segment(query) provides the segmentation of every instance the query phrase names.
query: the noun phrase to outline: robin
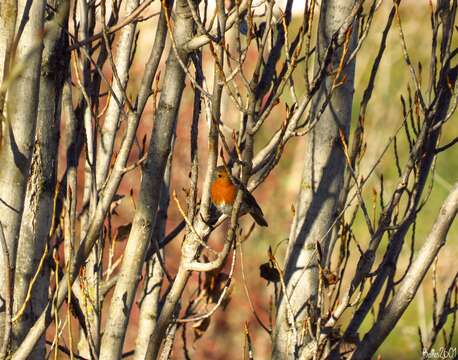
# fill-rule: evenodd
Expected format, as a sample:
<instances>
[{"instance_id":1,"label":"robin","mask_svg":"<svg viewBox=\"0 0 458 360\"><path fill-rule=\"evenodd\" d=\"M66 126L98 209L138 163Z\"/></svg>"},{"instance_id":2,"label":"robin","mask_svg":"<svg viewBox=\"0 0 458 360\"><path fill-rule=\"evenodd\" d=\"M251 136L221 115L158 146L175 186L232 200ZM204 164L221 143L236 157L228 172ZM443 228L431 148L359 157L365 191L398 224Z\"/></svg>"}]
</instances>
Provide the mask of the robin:
<instances>
[{"instance_id":1,"label":"robin","mask_svg":"<svg viewBox=\"0 0 458 360\"><path fill-rule=\"evenodd\" d=\"M240 210L242 214L249 213L258 225L263 226L268 226L261 209L254 198L245 186L237 181L237 185L234 185L224 166L219 166L216 168L211 187L211 199L216 208L221 212L221 213L231 215L233 205L239 188L243 190L243 197Z\"/></svg>"}]
</instances>

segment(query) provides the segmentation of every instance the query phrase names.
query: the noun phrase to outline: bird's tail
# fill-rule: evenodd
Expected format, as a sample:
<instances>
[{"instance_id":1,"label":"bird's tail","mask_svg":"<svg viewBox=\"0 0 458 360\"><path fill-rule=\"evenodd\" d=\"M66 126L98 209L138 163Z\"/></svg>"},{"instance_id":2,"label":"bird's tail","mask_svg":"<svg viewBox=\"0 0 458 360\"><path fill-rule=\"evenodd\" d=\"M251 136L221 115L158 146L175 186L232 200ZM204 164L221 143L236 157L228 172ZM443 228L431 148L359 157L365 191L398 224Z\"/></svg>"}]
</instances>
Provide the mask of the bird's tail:
<instances>
[{"instance_id":1,"label":"bird's tail","mask_svg":"<svg viewBox=\"0 0 458 360\"><path fill-rule=\"evenodd\" d=\"M250 214L255 221L259 226L267 227L268 225L267 221L265 219L263 213L262 215L262 211L256 211L257 209L253 209L254 211L250 211Z\"/></svg>"}]
</instances>

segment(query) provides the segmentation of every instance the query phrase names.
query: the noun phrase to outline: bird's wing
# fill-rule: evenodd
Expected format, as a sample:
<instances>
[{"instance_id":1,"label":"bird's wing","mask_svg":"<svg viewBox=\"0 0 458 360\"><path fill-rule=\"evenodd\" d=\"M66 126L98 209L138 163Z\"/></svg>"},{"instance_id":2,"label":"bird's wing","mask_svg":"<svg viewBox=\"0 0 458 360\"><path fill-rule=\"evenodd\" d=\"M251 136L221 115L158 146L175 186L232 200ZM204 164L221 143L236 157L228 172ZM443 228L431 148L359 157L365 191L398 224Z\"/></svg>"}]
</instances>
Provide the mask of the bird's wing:
<instances>
[{"instance_id":1,"label":"bird's wing","mask_svg":"<svg viewBox=\"0 0 458 360\"><path fill-rule=\"evenodd\" d=\"M263 226L268 226L268 224L264 217L262 210L253 196L247 189L243 189L244 193L244 202L247 204L248 210L251 215L258 225Z\"/></svg>"}]
</instances>

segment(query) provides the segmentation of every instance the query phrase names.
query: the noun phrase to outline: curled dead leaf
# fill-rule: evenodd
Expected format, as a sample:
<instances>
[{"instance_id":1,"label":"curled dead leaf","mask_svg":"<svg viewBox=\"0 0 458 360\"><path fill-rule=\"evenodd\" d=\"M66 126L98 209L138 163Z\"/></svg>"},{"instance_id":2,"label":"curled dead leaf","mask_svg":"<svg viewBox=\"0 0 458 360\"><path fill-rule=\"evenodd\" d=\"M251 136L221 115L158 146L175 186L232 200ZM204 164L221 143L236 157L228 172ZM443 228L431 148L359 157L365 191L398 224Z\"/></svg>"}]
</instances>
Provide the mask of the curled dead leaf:
<instances>
[{"instance_id":1,"label":"curled dead leaf","mask_svg":"<svg viewBox=\"0 0 458 360\"><path fill-rule=\"evenodd\" d=\"M272 282L276 283L280 281L280 275L278 271L274 266L270 260L269 262L261 264L259 268L260 270L260 274L261 278L266 279L268 282Z\"/></svg>"}]
</instances>

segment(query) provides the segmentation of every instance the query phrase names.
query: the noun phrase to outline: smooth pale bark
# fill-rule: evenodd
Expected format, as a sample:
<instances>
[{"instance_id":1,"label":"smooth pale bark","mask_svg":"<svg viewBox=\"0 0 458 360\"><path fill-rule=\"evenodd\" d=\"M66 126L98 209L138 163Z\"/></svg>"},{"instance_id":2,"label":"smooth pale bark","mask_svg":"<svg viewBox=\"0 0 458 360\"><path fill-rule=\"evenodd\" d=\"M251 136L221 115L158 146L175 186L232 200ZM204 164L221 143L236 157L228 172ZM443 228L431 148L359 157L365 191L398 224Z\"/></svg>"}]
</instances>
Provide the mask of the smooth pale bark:
<instances>
[{"instance_id":1,"label":"smooth pale bark","mask_svg":"<svg viewBox=\"0 0 458 360\"><path fill-rule=\"evenodd\" d=\"M55 18L61 15L56 15L48 21L50 29L45 39L42 59L35 148L31 168L31 173L28 184L20 233L16 263L13 314L17 313L25 302L31 280L37 271L39 264L44 252L53 218L59 132L61 108L61 93L63 85L64 76L66 72L65 39L62 28L55 22L60 20ZM13 325L13 348L22 341L28 330L44 309L48 299L48 292L49 278L48 267L44 266L37 278L31 293L31 297L22 317ZM29 358L34 359L42 359L45 355L44 336L38 344ZM62 9L63 0L59 0L49 3L55 8L64 13L62 18L67 19L68 6Z\"/></svg>"},{"instance_id":2,"label":"smooth pale bark","mask_svg":"<svg viewBox=\"0 0 458 360\"><path fill-rule=\"evenodd\" d=\"M131 55L135 34L136 24L137 23L133 22L121 29L114 54L114 64L119 83L113 75L112 88L114 96L110 96L108 107L105 116L101 131L100 141L97 143L95 163L95 185L97 190L100 190L106 180L110 163L112 158L114 141L116 137L121 111L122 110L115 98L122 104L124 100L123 94L128 80ZM101 299L99 291L100 275L100 271L93 271L93 269L100 269L99 256L101 249L99 244L94 249L87 263L87 272L88 284L91 290L87 295L89 298L88 305L86 309L86 317L91 335L91 340L97 352L100 340L100 303ZM129 0L123 4L123 12L126 16L139 6L139 0ZM87 341L83 332L81 332L81 339L78 345L81 355L88 357L89 353ZM90 199L91 189L86 189L88 200L92 202L90 208L94 209L96 198ZM88 173L87 177L92 177L92 173Z\"/></svg>"},{"instance_id":3,"label":"smooth pale bark","mask_svg":"<svg viewBox=\"0 0 458 360\"><path fill-rule=\"evenodd\" d=\"M41 0L31 2L24 0L19 0L17 4L18 14L16 21L16 37L21 34L18 39L15 54L14 63L25 65L17 78L9 86L7 91L6 114L6 121L2 121L2 135L0 147L0 163L2 167L0 174L0 219L4 232L9 253L11 271L14 271L19 232L22 216L27 182L34 143L40 76L40 69L42 50L42 39L45 1ZM5 266L3 257L0 257L0 295L2 308L7 290L3 286L5 282ZM0 339L3 339L4 309L0 313ZM4 21L3 16L0 21Z\"/></svg>"},{"instance_id":4,"label":"smooth pale bark","mask_svg":"<svg viewBox=\"0 0 458 360\"><path fill-rule=\"evenodd\" d=\"M101 131L100 140L97 145L96 160L96 178L97 188L99 191L106 179L113 151L113 147L117 132L121 111L120 107L111 95ZM113 78L112 86L114 95L122 104L124 100L123 95L128 80L131 55L135 34L136 26L136 22L133 22L121 29L114 54L114 64L119 77L120 83ZM138 7L139 0L129 0L123 5L126 16Z\"/></svg>"},{"instance_id":5,"label":"smooth pale bark","mask_svg":"<svg viewBox=\"0 0 458 360\"><path fill-rule=\"evenodd\" d=\"M146 263L146 268L143 289L143 295L140 301L140 310L138 324L138 334L137 332L134 360L144 360L150 337L154 330L159 311L160 293L162 285L163 275L164 277L162 266L157 255L153 255ZM169 190L173 151L169 155L167 166L164 176L160 194L159 207L156 217L154 230L150 246L155 248L158 241L164 237L167 220L167 211L170 200Z\"/></svg>"},{"instance_id":6,"label":"smooth pale bark","mask_svg":"<svg viewBox=\"0 0 458 360\"><path fill-rule=\"evenodd\" d=\"M94 215L97 199L94 174L95 158L95 126L93 120L92 108L97 101L95 95L100 91L100 81L97 73L91 76L91 65L88 57L80 53L79 69L81 84L87 95L80 103L82 112L80 121L84 124L85 152L84 175L84 183L82 201L83 210L80 217L80 238L83 239L87 233L90 222ZM87 335L81 330L77 347L80 354L84 357L95 357L98 351L100 342L100 320L101 314L99 285L101 275L100 271L101 245L98 241L85 264L84 281L85 287L82 293L82 302L81 306L87 331ZM78 39L84 42L93 34L95 20L95 7L89 5L89 1L85 0L76 1L76 16L78 23ZM105 57L106 51L102 46L97 62L102 63L98 61ZM91 53L90 44L86 44L82 46L87 54Z\"/></svg>"},{"instance_id":7,"label":"smooth pale bark","mask_svg":"<svg viewBox=\"0 0 458 360\"><path fill-rule=\"evenodd\" d=\"M345 84L335 90L329 103L313 131L307 136L302 179L296 206L296 213L291 229L285 265L285 281L297 332L301 334L304 321L307 317L307 303L311 306L312 322L314 316L318 290L318 274L316 246L319 241L322 249L326 249L330 234L328 231L335 219L338 202L344 178L345 158L339 136L339 128L348 137L350 126L353 95L354 63L352 62L343 69L340 79L345 76ZM315 72L319 68L332 37L343 25L355 4L354 0L321 1L321 6L318 33L318 56ZM273 359L288 359L298 355L300 349L295 346L298 339L294 339L293 328L289 322L285 297L283 293L278 305L276 324L273 336ZM313 102L312 114L317 114L330 91L336 77L329 75L325 79ZM334 51L330 65L333 70L337 70L342 52L340 47L339 51ZM349 52L350 54L355 43L357 28L353 26L353 33ZM306 336L305 343L301 345L306 347L308 340Z\"/></svg>"},{"instance_id":8,"label":"smooth pale bark","mask_svg":"<svg viewBox=\"0 0 458 360\"><path fill-rule=\"evenodd\" d=\"M17 0L5 0L0 3L0 84L4 85L3 81L7 74L6 74L9 67L10 53L11 46L14 38L15 26L17 15ZM0 356L4 355L8 345L2 343L6 341L5 336L9 339L10 337L11 323L6 324L5 321L9 322L9 320L5 318L5 313L8 302L10 306L11 311L11 299L5 299L7 279L4 276L0 275L1 284L0 293ZM4 106L5 102L5 92L0 93L0 146L5 142L2 140L6 125L4 121L6 114ZM6 252L2 250L0 264L5 270L5 259L8 257ZM8 333L9 334L5 334L5 328ZM2 245L5 246L4 242ZM0 273L5 271L3 270Z\"/></svg>"},{"instance_id":9,"label":"smooth pale bark","mask_svg":"<svg viewBox=\"0 0 458 360\"><path fill-rule=\"evenodd\" d=\"M431 231L417 255L406 275L401 282L394 296L375 324L364 337L352 357L351 360L362 360L369 359L383 342L392 330L414 297L423 279L446 240L447 235L451 225L456 216L458 209L458 183L456 183L452 191L443 204Z\"/></svg>"},{"instance_id":10,"label":"smooth pale bark","mask_svg":"<svg viewBox=\"0 0 458 360\"><path fill-rule=\"evenodd\" d=\"M105 183L112 157L115 138L116 138L121 111L120 105L113 99L116 98L122 105L124 100L123 94L127 83L131 57L131 52L135 35L136 23L132 22L120 30L119 37L114 55L114 61L115 69L120 81L119 83L113 75L112 88L114 96L110 96L109 102L102 126L100 140L97 144L95 163L95 185L98 192ZM99 319L100 313L100 304L101 298L99 294L99 290L100 274L91 270L100 268L99 263L99 253L101 250L98 244L94 249L87 263L87 275L91 290L87 296L91 297L86 310L86 318L89 324L88 328L93 329L91 332L91 340L94 344L94 348L98 349L100 338L100 323ZM123 12L126 16L132 12L139 4L139 0L129 0L123 4ZM81 355L88 357L89 353L87 341L83 332L81 332L81 337L78 346ZM90 200L90 190L87 190L88 200ZM96 304L94 309L90 304ZM91 203L90 209L95 206Z\"/></svg>"},{"instance_id":11,"label":"smooth pale bark","mask_svg":"<svg viewBox=\"0 0 458 360\"><path fill-rule=\"evenodd\" d=\"M120 357L131 310L147 250L149 246L158 205L161 185L168 156L171 149L171 142L175 129L178 112L186 77L185 73L173 48L171 48L167 62L162 89L151 137L147 160L143 168L139 203L134 218L129 238L125 250L117 284L114 291L104 335L102 341L100 359L115 359ZM184 64L187 64L188 53L181 48L193 35L193 21L188 6L187 0L179 0L176 4L174 34L178 54Z\"/></svg>"},{"instance_id":12,"label":"smooth pale bark","mask_svg":"<svg viewBox=\"0 0 458 360\"><path fill-rule=\"evenodd\" d=\"M0 4L0 84L3 80L9 66L10 58L10 52L11 46L13 42L15 29L15 25L17 17L17 0L3 0Z\"/></svg>"}]
</instances>

